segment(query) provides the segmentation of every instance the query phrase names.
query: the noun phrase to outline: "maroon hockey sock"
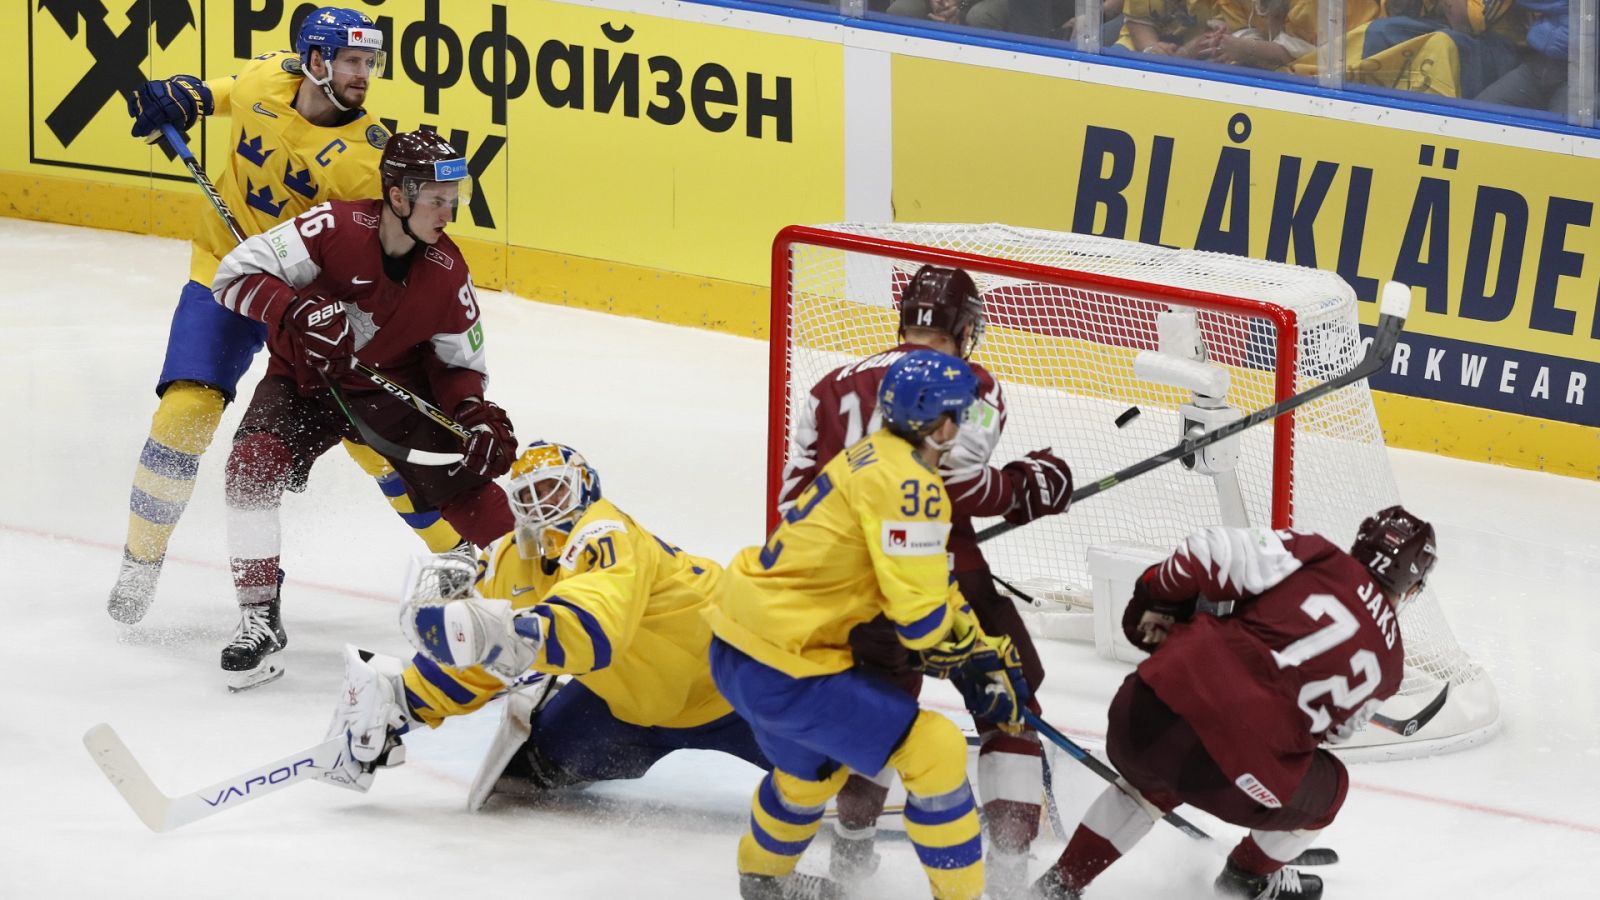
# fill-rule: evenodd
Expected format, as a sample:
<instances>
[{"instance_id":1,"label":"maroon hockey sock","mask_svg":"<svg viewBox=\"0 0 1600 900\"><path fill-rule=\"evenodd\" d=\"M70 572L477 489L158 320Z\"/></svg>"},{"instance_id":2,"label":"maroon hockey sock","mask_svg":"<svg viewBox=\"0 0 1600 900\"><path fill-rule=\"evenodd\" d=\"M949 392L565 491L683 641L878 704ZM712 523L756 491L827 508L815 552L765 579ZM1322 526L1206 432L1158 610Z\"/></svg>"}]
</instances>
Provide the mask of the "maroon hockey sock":
<instances>
[{"instance_id":1,"label":"maroon hockey sock","mask_svg":"<svg viewBox=\"0 0 1600 900\"><path fill-rule=\"evenodd\" d=\"M498 485L490 482L459 494L442 505L439 511L443 517L460 535L479 547L485 547L514 529L515 523L505 493Z\"/></svg>"},{"instance_id":2,"label":"maroon hockey sock","mask_svg":"<svg viewBox=\"0 0 1600 900\"><path fill-rule=\"evenodd\" d=\"M884 807L889 789L859 774L851 774L836 799L839 825L855 832L874 826Z\"/></svg>"},{"instance_id":3,"label":"maroon hockey sock","mask_svg":"<svg viewBox=\"0 0 1600 900\"><path fill-rule=\"evenodd\" d=\"M1284 863L1269 857L1251 835L1246 835L1229 855L1229 860L1234 866L1256 875L1269 876L1284 866Z\"/></svg>"},{"instance_id":4,"label":"maroon hockey sock","mask_svg":"<svg viewBox=\"0 0 1600 900\"><path fill-rule=\"evenodd\" d=\"M1064 884L1071 890L1081 891L1121 856L1109 840L1081 824L1075 831L1056 865Z\"/></svg>"}]
</instances>

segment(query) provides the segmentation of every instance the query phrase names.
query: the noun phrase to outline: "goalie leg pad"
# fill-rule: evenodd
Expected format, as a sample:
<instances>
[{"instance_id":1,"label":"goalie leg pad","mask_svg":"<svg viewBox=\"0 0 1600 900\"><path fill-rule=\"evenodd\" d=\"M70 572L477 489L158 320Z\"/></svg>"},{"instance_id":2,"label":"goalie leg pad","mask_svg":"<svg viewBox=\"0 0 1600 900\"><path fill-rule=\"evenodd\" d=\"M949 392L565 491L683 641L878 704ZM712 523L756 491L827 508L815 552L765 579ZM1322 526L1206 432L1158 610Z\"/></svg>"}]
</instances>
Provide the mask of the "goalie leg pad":
<instances>
[{"instance_id":1,"label":"goalie leg pad","mask_svg":"<svg viewBox=\"0 0 1600 900\"><path fill-rule=\"evenodd\" d=\"M538 682L509 692L503 705L501 721L469 790L467 806L470 812L479 812L491 796L496 793L521 794L519 782L530 782L525 778L518 778L506 770L528 746L532 733L532 720L549 701L558 688L555 678L548 676Z\"/></svg>"}]
</instances>

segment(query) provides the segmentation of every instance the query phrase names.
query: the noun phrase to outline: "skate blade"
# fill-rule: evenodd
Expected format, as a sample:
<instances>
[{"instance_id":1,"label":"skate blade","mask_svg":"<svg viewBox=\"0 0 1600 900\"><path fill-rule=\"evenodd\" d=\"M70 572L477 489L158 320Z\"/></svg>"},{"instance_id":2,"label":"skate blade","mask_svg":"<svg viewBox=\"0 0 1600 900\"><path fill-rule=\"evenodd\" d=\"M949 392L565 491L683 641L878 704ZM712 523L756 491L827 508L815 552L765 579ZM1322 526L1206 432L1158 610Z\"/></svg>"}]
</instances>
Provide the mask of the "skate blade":
<instances>
[{"instance_id":1,"label":"skate blade","mask_svg":"<svg viewBox=\"0 0 1600 900\"><path fill-rule=\"evenodd\" d=\"M255 688L281 678L285 673L285 668L281 663L269 657L254 669L245 672L229 673L228 689L232 694Z\"/></svg>"}]
</instances>

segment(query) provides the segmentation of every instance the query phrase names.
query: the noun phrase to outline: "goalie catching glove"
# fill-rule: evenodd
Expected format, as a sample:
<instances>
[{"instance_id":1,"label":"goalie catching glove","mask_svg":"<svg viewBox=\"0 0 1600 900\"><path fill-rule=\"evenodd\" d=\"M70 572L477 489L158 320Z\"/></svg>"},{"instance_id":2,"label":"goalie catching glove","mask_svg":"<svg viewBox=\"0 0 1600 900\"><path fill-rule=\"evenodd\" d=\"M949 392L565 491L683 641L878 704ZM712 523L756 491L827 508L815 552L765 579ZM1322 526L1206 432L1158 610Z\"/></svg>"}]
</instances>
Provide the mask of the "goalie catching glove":
<instances>
[{"instance_id":1,"label":"goalie catching glove","mask_svg":"<svg viewBox=\"0 0 1600 900\"><path fill-rule=\"evenodd\" d=\"M363 792L370 788L376 768L398 766L404 762L404 747L399 737L420 721L412 716L407 705L402 677L404 666L401 660L345 645L345 681L328 730L328 738L344 737L345 751L338 764L322 777L339 786Z\"/></svg>"},{"instance_id":2,"label":"goalie catching glove","mask_svg":"<svg viewBox=\"0 0 1600 900\"><path fill-rule=\"evenodd\" d=\"M1020 655L1008 636L991 636L984 634L973 617L970 607L963 604L948 636L941 642L920 652L922 670L926 674L949 679L960 691L967 707L974 717L1003 726L1018 725L1031 692L1024 677Z\"/></svg>"},{"instance_id":3,"label":"goalie catching glove","mask_svg":"<svg viewBox=\"0 0 1600 900\"><path fill-rule=\"evenodd\" d=\"M526 674L544 641L543 620L530 609L513 611L509 601L484 599L471 590L477 575L477 562L454 554L444 554L422 563L412 581L410 595L401 610L401 628L416 651L436 663L458 669L479 666L508 684Z\"/></svg>"}]
</instances>

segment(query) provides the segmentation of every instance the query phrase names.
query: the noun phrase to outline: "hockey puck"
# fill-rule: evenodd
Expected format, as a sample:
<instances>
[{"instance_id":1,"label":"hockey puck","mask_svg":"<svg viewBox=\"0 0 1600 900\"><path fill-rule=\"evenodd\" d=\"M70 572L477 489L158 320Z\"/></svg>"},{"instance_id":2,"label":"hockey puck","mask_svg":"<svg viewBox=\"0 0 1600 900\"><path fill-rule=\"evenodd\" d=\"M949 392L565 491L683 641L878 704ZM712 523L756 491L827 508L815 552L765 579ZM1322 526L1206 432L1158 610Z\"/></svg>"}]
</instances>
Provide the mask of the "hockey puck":
<instances>
[{"instance_id":1,"label":"hockey puck","mask_svg":"<svg viewBox=\"0 0 1600 900\"><path fill-rule=\"evenodd\" d=\"M1140 409L1136 406L1131 406L1114 420L1116 427L1121 428L1140 415Z\"/></svg>"}]
</instances>

